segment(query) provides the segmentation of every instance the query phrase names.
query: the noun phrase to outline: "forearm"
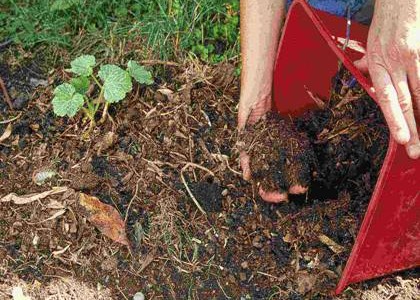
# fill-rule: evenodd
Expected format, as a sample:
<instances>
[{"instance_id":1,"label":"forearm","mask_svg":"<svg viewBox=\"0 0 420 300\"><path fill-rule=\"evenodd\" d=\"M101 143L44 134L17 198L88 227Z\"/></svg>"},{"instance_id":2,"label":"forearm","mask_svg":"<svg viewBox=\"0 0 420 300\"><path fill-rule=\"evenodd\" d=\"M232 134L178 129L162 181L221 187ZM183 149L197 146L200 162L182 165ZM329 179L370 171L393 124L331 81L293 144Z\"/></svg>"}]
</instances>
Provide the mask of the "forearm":
<instances>
[{"instance_id":1,"label":"forearm","mask_svg":"<svg viewBox=\"0 0 420 300\"><path fill-rule=\"evenodd\" d=\"M273 70L280 32L285 14L286 10L286 0L241 0L241 42L242 64L241 87L241 101L240 106L244 107L248 110L251 110L257 101L263 97L267 97L271 96L271 89L273 74Z\"/></svg>"}]
</instances>

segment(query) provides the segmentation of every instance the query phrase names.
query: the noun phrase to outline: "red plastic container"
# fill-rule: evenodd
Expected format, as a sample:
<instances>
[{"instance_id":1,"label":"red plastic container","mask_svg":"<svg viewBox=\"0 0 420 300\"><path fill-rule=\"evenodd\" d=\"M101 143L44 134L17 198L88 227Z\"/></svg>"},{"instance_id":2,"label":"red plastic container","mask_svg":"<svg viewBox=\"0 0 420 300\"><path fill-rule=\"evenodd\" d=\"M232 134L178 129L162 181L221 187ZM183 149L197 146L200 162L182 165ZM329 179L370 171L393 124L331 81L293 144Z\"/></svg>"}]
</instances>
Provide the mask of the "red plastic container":
<instances>
[{"instance_id":1,"label":"red plastic container","mask_svg":"<svg viewBox=\"0 0 420 300\"><path fill-rule=\"evenodd\" d=\"M388 151L372 196L350 256L335 292L340 294L347 285L420 265L420 160L413 160L408 157L404 148L390 138ZM338 70L338 60L342 61L345 67L352 73L374 100L376 96L371 89L371 82L354 67L353 61L362 57L367 38L368 28L354 22L351 26L350 45L344 53L341 48L346 35L346 20L311 8L304 0L295 0L289 11L279 48L274 74L273 92L275 107L280 114L295 116L299 115L307 110L316 108L314 101L307 95L307 89L324 99L328 99L332 78Z\"/></svg>"}]
</instances>

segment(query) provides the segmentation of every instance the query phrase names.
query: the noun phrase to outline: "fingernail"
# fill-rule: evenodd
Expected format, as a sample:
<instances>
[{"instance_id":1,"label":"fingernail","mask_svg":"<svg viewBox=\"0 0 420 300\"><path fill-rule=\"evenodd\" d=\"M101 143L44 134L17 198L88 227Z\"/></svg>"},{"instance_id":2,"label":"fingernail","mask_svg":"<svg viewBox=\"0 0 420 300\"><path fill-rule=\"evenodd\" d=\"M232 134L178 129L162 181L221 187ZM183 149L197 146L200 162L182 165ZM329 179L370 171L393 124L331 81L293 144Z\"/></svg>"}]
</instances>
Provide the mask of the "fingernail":
<instances>
[{"instance_id":1,"label":"fingernail","mask_svg":"<svg viewBox=\"0 0 420 300\"><path fill-rule=\"evenodd\" d=\"M420 144L414 144L416 145L412 145L407 148L407 152L409 157L413 159L418 159L420 156Z\"/></svg>"}]
</instances>

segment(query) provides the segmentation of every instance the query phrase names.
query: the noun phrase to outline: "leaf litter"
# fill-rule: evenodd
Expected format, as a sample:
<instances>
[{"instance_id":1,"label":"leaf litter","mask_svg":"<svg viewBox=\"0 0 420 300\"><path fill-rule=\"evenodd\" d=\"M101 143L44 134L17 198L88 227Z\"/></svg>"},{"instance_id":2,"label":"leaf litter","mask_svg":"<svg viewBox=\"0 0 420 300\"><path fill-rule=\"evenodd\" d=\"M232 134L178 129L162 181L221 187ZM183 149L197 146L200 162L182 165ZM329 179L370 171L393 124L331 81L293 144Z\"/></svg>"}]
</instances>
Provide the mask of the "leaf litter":
<instances>
[{"instance_id":1,"label":"leaf litter","mask_svg":"<svg viewBox=\"0 0 420 300\"><path fill-rule=\"evenodd\" d=\"M126 235L124 222L116 209L109 205L102 203L98 198L84 194L85 193L80 193L79 200L80 205L85 209L87 219L96 227L106 236L116 242L123 244L123 245L130 246L129 242Z\"/></svg>"}]
</instances>

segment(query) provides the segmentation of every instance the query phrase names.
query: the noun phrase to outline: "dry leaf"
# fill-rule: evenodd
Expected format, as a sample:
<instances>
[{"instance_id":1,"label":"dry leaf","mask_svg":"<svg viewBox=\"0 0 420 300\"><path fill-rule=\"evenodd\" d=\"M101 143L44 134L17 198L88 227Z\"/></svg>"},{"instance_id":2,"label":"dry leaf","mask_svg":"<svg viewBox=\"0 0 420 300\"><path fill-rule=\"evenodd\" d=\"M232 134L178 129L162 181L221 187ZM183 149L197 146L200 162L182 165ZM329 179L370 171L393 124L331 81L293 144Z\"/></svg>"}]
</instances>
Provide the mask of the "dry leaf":
<instances>
[{"instance_id":1,"label":"dry leaf","mask_svg":"<svg viewBox=\"0 0 420 300\"><path fill-rule=\"evenodd\" d=\"M153 262L155 254L153 251L152 253L148 253L144 260L141 263L141 265L139 270L140 274L149 264Z\"/></svg>"},{"instance_id":2,"label":"dry leaf","mask_svg":"<svg viewBox=\"0 0 420 300\"><path fill-rule=\"evenodd\" d=\"M4 132L0 137L0 143L6 140L12 133L12 126L11 124L7 124L9 125L7 126L5 131Z\"/></svg>"},{"instance_id":3,"label":"dry leaf","mask_svg":"<svg viewBox=\"0 0 420 300\"><path fill-rule=\"evenodd\" d=\"M97 198L83 193L80 193L79 201L86 211L87 219L96 227L106 236L115 241L128 246L130 245L126 235L125 224L117 210L111 206L103 203Z\"/></svg>"},{"instance_id":4,"label":"dry leaf","mask_svg":"<svg viewBox=\"0 0 420 300\"><path fill-rule=\"evenodd\" d=\"M30 203L34 201L40 200L45 198L48 196L65 192L69 188L65 187L56 187L51 190L40 193L30 194L19 196L17 194L13 193L7 195L1 198L0 197L0 202L8 202L12 201L16 204L21 205Z\"/></svg>"},{"instance_id":5,"label":"dry leaf","mask_svg":"<svg viewBox=\"0 0 420 300\"><path fill-rule=\"evenodd\" d=\"M330 238L327 236L322 234L318 236L319 240L330 248L333 252L337 254L342 253L345 249L344 247L338 244Z\"/></svg>"}]
</instances>

